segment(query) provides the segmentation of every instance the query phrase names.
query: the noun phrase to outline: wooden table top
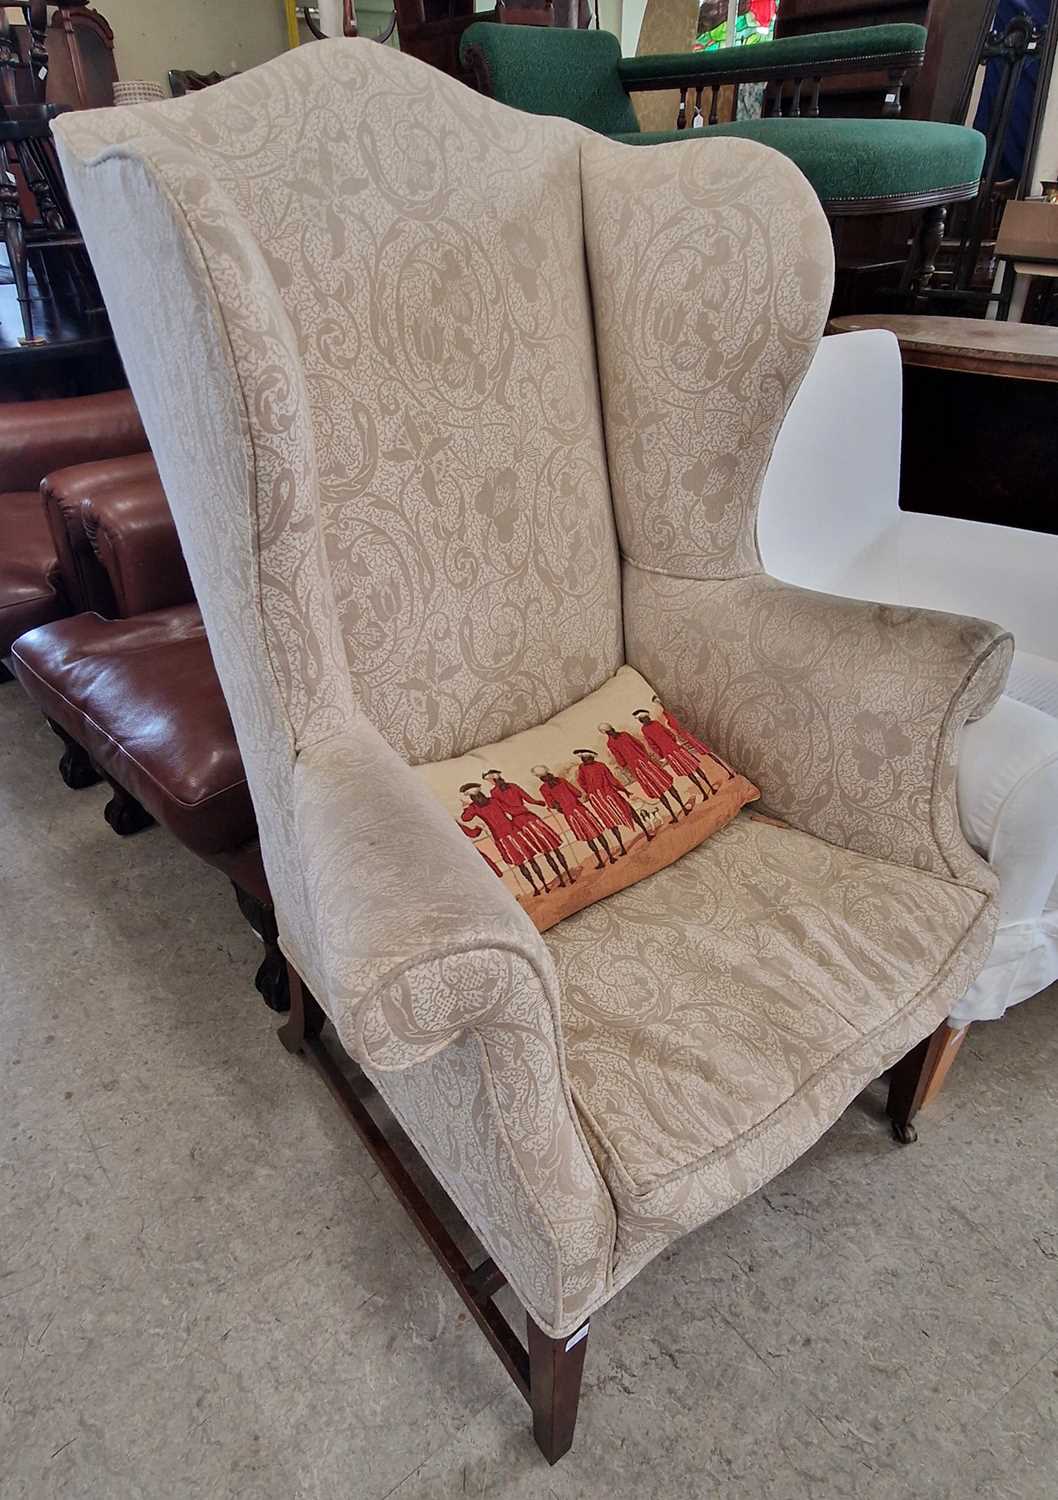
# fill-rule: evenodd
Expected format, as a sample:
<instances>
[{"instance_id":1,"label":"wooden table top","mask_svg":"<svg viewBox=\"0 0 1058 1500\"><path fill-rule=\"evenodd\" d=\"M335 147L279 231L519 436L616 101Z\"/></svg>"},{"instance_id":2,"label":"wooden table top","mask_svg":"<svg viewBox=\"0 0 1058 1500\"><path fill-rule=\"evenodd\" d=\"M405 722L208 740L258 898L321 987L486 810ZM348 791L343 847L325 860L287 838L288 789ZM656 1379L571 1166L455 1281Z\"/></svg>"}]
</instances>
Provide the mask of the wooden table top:
<instances>
[{"instance_id":1,"label":"wooden table top","mask_svg":"<svg viewBox=\"0 0 1058 1500\"><path fill-rule=\"evenodd\" d=\"M905 364L1026 380L1058 382L1058 328L1010 322L921 315L853 316L832 319L828 331L838 333L881 328L892 332L898 338Z\"/></svg>"}]
</instances>

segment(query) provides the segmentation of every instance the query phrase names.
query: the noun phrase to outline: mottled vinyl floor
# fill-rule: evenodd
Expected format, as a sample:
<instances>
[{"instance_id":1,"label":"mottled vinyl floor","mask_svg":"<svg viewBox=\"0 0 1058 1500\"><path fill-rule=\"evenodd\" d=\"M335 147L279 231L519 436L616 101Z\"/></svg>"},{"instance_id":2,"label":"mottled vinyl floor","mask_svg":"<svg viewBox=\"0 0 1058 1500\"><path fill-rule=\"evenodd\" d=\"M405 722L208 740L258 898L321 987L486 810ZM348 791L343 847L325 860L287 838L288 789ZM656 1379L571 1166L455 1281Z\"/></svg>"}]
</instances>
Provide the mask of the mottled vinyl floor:
<instances>
[{"instance_id":1,"label":"mottled vinyl floor","mask_svg":"<svg viewBox=\"0 0 1058 1500\"><path fill-rule=\"evenodd\" d=\"M643 1500L728 1496L741 1500L1054 1499L1058 1491L1058 998L1052 993L975 1032L915 1148L892 1145L872 1090L802 1162L750 1201L674 1246L594 1319L575 1451L550 1471L531 1442L524 1406L308 1063L285 1055L250 982L259 951L225 884L157 829L120 841L103 823L104 788L70 793L55 774L58 745L14 683L0 686L0 1491L5 1500L221 1500L450 1500L454 1497Z\"/></svg>"}]
</instances>

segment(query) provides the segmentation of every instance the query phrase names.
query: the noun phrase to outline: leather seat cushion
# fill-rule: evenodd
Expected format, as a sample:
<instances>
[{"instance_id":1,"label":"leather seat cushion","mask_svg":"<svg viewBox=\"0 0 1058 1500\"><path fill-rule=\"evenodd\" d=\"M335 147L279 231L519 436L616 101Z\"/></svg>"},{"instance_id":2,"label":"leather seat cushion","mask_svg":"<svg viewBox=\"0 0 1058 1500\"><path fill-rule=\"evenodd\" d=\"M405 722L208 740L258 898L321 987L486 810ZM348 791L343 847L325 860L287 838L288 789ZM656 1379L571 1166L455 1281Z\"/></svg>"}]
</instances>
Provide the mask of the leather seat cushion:
<instances>
[{"instance_id":1,"label":"leather seat cushion","mask_svg":"<svg viewBox=\"0 0 1058 1500\"><path fill-rule=\"evenodd\" d=\"M13 641L24 632L66 613L66 604L59 588L56 552L38 491L0 494L0 656L8 655Z\"/></svg>"},{"instance_id":2,"label":"leather seat cushion","mask_svg":"<svg viewBox=\"0 0 1058 1500\"><path fill-rule=\"evenodd\" d=\"M648 1258L668 1239L713 1217L752 1192L804 1152L869 1081L945 1018L947 987L938 1002L933 991L986 904L982 894L953 883L853 853L743 811L727 828L668 868L559 924L544 936L561 978L563 1033L574 1101L618 1210L617 1268Z\"/></svg>"},{"instance_id":3,"label":"leather seat cushion","mask_svg":"<svg viewBox=\"0 0 1058 1500\"><path fill-rule=\"evenodd\" d=\"M15 671L29 695L89 753L98 765L195 853L205 858L240 847L256 836L256 822L235 737L197 606L183 605L126 620L105 620L94 614L82 614L33 631L20 640L13 655Z\"/></svg>"}]
</instances>

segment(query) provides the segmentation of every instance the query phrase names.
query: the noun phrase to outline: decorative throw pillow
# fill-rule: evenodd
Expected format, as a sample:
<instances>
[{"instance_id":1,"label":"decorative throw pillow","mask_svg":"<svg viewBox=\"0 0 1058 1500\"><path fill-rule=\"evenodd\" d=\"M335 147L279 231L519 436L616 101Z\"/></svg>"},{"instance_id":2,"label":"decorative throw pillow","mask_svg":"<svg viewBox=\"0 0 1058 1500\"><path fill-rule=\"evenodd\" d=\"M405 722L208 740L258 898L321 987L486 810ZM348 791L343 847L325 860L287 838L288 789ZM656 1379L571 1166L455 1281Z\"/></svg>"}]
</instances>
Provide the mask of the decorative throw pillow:
<instances>
[{"instance_id":1,"label":"decorative throw pillow","mask_svg":"<svg viewBox=\"0 0 1058 1500\"><path fill-rule=\"evenodd\" d=\"M476 845L483 859L519 901L540 931L665 867L727 824L745 804L759 797L759 789L725 763L666 710L643 676L624 666L605 685L540 726L449 760L416 769Z\"/></svg>"}]
</instances>

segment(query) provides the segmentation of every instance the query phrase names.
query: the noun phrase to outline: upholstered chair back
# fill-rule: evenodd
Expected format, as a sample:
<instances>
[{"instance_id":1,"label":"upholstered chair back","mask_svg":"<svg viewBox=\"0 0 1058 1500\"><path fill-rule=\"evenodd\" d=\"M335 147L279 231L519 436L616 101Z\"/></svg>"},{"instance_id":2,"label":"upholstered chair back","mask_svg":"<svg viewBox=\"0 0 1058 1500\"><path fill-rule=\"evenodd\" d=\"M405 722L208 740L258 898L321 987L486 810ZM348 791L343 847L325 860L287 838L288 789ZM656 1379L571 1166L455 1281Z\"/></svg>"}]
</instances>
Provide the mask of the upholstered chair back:
<instances>
[{"instance_id":1,"label":"upholstered chair back","mask_svg":"<svg viewBox=\"0 0 1058 1500\"><path fill-rule=\"evenodd\" d=\"M618 541L637 565L721 577L756 569L754 506L772 442L821 331L830 286L827 227L809 186L789 162L744 141L639 149L603 141L569 121L525 115L481 97L431 68L364 41L319 42L187 99L65 118L57 130L71 188L184 547L248 770L281 927L313 927L286 853L294 843L289 785L300 751L342 732L361 711L406 762L438 760L538 723L600 685L626 657Z\"/></svg>"},{"instance_id":2,"label":"upholstered chair back","mask_svg":"<svg viewBox=\"0 0 1058 1500\"><path fill-rule=\"evenodd\" d=\"M581 220L578 131L559 121L529 123L447 85L429 68L392 67L389 55L338 41L130 121L127 138L151 155L183 204L228 328L248 411L257 476L259 544L273 607L300 635L304 574L289 552L292 513L307 540L318 527L326 564L312 591L330 589L355 699L388 740L413 762L441 758L543 719L601 683L621 662L618 564L606 471Z\"/></svg>"}]
</instances>

